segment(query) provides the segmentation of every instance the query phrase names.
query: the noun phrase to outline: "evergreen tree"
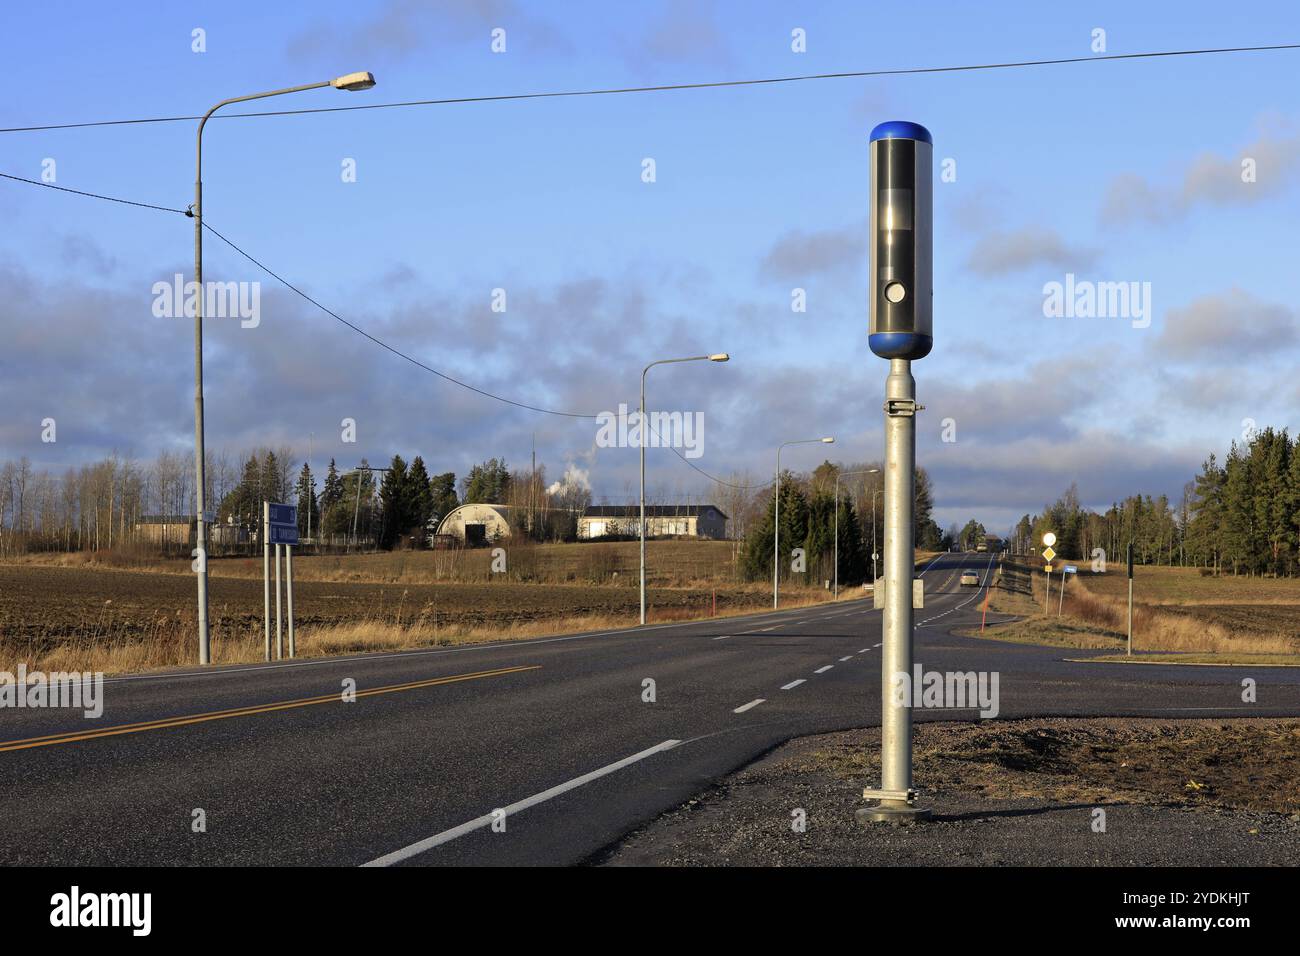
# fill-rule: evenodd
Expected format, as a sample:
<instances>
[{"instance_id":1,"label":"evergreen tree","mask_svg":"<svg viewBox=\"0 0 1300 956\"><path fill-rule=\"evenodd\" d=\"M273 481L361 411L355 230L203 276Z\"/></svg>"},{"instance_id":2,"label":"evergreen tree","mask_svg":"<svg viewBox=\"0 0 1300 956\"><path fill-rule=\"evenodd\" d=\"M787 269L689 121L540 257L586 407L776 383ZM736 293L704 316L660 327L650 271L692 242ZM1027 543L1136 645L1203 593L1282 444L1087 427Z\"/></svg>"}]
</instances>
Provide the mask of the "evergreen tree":
<instances>
[{"instance_id":1,"label":"evergreen tree","mask_svg":"<svg viewBox=\"0 0 1300 956\"><path fill-rule=\"evenodd\" d=\"M304 462L295 486L295 491L297 502L297 520L300 537L307 537L309 525L313 533L320 533L320 519L315 491L316 483L308 463Z\"/></svg>"},{"instance_id":2,"label":"evergreen tree","mask_svg":"<svg viewBox=\"0 0 1300 956\"><path fill-rule=\"evenodd\" d=\"M1254 516L1265 550L1264 567L1273 574L1280 574L1288 561L1295 542L1290 521L1288 469L1292 452L1287 430L1277 431L1266 427L1256 438L1251 447L1252 457L1256 463L1256 480L1254 484Z\"/></svg>"},{"instance_id":3,"label":"evergreen tree","mask_svg":"<svg viewBox=\"0 0 1300 956\"><path fill-rule=\"evenodd\" d=\"M456 479L454 473L449 472L434 476L430 481L430 501L431 515L440 520L460 505L456 492Z\"/></svg>"},{"instance_id":4,"label":"evergreen tree","mask_svg":"<svg viewBox=\"0 0 1300 956\"><path fill-rule=\"evenodd\" d=\"M320 497L319 507L322 523L322 531L330 522L331 517L340 507L344 496L342 482L338 474L335 460L331 457Z\"/></svg>"},{"instance_id":5,"label":"evergreen tree","mask_svg":"<svg viewBox=\"0 0 1300 956\"><path fill-rule=\"evenodd\" d=\"M1198 563L1203 562L1217 570L1219 566L1223 525L1223 503L1225 476L1223 469L1217 465L1215 455L1211 454L1202 466L1202 471L1193 480L1191 515L1187 531L1187 542L1189 551Z\"/></svg>"},{"instance_id":6,"label":"evergreen tree","mask_svg":"<svg viewBox=\"0 0 1300 956\"><path fill-rule=\"evenodd\" d=\"M380 485L379 493L383 522L379 540L379 546L390 550L400 535L409 530L410 516L406 510L409 499L407 488L408 476L406 462L398 455L394 455Z\"/></svg>"},{"instance_id":7,"label":"evergreen tree","mask_svg":"<svg viewBox=\"0 0 1300 956\"><path fill-rule=\"evenodd\" d=\"M790 576L791 557L790 553L793 548L805 546L808 534L808 502L804 493L790 472L782 475L780 494L781 548L784 557L777 563L782 580ZM752 579L760 580L772 575L776 496L770 493L768 503L761 519L753 524L746 534L741 563L745 575Z\"/></svg>"},{"instance_id":8,"label":"evergreen tree","mask_svg":"<svg viewBox=\"0 0 1300 956\"><path fill-rule=\"evenodd\" d=\"M417 531L422 535L433 513L433 496L430 479L423 458L417 455L412 461L408 471L405 489L403 508L408 518L411 531Z\"/></svg>"},{"instance_id":9,"label":"evergreen tree","mask_svg":"<svg viewBox=\"0 0 1300 956\"><path fill-rule=\"evenodd\" d=\"M473 466L468 474L462 481L462 499L464 503L482 503L505 504L511 476L504 460L493 458L481 464Z\"/></svg>"}]
</instances>

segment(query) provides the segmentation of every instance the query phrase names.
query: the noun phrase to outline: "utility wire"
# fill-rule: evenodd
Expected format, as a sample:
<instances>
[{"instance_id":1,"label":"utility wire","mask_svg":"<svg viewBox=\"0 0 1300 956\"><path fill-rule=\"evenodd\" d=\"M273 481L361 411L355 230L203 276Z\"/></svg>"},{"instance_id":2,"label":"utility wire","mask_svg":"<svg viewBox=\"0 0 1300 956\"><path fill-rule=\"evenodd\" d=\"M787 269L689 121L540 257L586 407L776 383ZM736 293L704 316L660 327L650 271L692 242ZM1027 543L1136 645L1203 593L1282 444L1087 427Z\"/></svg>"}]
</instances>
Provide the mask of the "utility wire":
<instances>
[{"instance_id":1,"label":"utility wire","mask_svg":"<svg viewBox=\"0 0 1300 956\"><path fill-rule=\"evenodd\" d=\"M325 313L378 346L422 369L444 380L488 398L517 407L545 414L576 419L595 420L598 415L560 411L516 401L484 390L433 368L362 329L327 307L247 252L204 220L203 227L258 268ZM0 178L94 199L188 216L192 215L191 210L135 201L86 191L73 189L0 172ZM735 484L716 477L693 463L671 445L662 445L667 447L692 469L717 484L735 488L750 488L748 484ZM662 435L647 422L647 427L662 439Z\"/></svg>"},{"instance_id":2,"label":"utility wire","mask_svg":"<svg viewBox=\"0 0 1300 956\"><path fill-rule=\"evenodd\" d=\"M208 223L205 218L202 226L240 255L290 290L325 313L375 344L418 367L442 379L483 396L513 406L550 415L579 419L597 419L595 414L566 412L516 401L484 390L440 371L434 368L367 332L327 307L247 252Z\"/></svg>"},{"instance_id":3,"label":"utility wire","mask_svg":"<svg viewBox=\"0 0 1300 956\"><path fill-rule=\"evenodd\" d=\"M738 80L541 92L419 100L348 106L216 114L215 119L225 119L313 114L457 104L675 91L782 84L819 80L999 70L1082 63L1300 49L1300 43L1237 47L1142 52L934 67L905 68L813 74ZM113 126L167 123L199 120L201 116L169 116L0 128L0 133L25 132Z\"/></svg>"},{"instance_id":4,"label":"utility wire","mask_svg":"<svg viewBox=\"0 0 1300 956\"><path fill-rule=\"evenodd\" d=\"M186 210L130 200L63 187L52 184L0 172L0 178L12 180L81 196L91 198L127 205L181 214L187 214Z\"/></svg>"}]
</instances>

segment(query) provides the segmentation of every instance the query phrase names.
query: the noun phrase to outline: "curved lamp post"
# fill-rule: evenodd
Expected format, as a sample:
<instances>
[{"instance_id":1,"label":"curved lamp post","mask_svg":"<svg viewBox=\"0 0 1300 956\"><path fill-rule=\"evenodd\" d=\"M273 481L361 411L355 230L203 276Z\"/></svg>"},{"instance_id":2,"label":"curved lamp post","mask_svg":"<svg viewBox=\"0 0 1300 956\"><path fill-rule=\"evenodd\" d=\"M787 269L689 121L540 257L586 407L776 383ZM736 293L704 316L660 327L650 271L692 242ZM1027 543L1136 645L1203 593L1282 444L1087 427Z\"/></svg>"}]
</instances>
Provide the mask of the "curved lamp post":
<instances>
[{"instance_id":1,"label":"curved lamp post","mask_svg":"<svg viewBox=\"0 0 1300 956\"><path fill-rule=\"evenodd\" d=\"M211 661L208 613L205 460L204 435L202 323L205 296L202 273L202 137L207 120L218 110L228 104L327 87L351 91L367 89L375 85L373 74L363 71L337 77L332 80L226 99L211 107L200 120L197 132L195 200L191 214L195 225L194 251L195 263L195 444L196 476L196 547L198 554L198 619L199 663L206 666Z\"/></svg>"},{"instance_id":2,"label":"curved lamp post","mask_svg":"<svg viewBox=\"0 0 1300 956\"><path fill-rule=\"evenodd\" d=\"M639 533L640 547L640 624L645 626L647 611L646 588L646 540L645 485L645 450L648 434L645 405L645 386L647 373L653 366L696 361L729 362L729 353L715 353L706 355L660 360L650 363L642 371L639 416L640 476L640 529Z\"/></svg>"}]
</instances>

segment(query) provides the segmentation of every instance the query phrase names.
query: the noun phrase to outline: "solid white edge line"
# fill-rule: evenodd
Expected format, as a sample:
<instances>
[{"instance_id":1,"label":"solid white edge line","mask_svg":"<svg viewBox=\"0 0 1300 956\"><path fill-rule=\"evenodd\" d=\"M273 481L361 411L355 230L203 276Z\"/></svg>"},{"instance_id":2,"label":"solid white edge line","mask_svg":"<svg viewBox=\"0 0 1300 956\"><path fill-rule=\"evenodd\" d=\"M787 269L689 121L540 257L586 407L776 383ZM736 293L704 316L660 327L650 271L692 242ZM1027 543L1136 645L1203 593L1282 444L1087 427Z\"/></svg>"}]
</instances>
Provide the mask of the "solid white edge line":
<instances>
[{"instance_id":1,"label":"solid white edge line","mask_svg":"<svg viewBox=\"0 0 1300 956\"><path fill-rule=\"evenodd\" d=\"M733 713L738 714L743 713L765 702L765 699L760 698L749 702L734 709Z\"/></svg>"},{"instance_id":2,"label":"solid white edge line","mask_svg":"<svg viewBox=\"0 0 1300 956\"><path fill-rule=\"evenodd\" d=\"M801 684L806 682L805 679L797 679L781 687L782 690L789 690L794 688Z\"/></svg>"},{"instance_id":3,"label":"solid white edge line","mask_svg":"<svg viewBox=\"0 0 1300 956\"><path fill-rule=\"evenodd\" d=\"M506 817L534 806L656 754L677 747L683 741L670 739L638 753L524 799L501 809ZM418 855L428 850L491 824L495 820L492 812L361 865L365 867L386 867Z\"/></svg>"},{"instance_id":4,"label":"solid white edge line","mask_svg":"<svg viewBox=\"0 0 1300 956\"><path fill-rule=\"evenodd\" d=\"M820 674L825 672L833 668L835 666L832 664L828 664L814 671L814 674Z\"/></svg>"}]
</instances>

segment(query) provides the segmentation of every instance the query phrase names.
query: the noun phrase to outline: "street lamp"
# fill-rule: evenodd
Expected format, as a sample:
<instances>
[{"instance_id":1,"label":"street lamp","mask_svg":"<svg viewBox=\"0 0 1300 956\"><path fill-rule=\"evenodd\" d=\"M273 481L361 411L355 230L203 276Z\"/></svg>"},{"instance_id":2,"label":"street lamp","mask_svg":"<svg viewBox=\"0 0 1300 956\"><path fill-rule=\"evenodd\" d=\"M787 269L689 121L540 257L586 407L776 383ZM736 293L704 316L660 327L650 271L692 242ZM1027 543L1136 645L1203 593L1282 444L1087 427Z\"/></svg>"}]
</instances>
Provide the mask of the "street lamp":
<instances>
[{"instance_id":1,"label":"street lamp","mask_svg":"<svg viewBox=\"0 0 1300 956\"><path fill-rule=\"evenodd\" d=\"M838 599L838 505L839 501L838 490L841 474L837 469L836 473L835 488L834 561L834 579L833 598ZM844 475L859 475L879 473L879 468L846 472ZM874 559L874 495L873 497L873 563Z\"/></svg>"},{"instance_id":2,"label":"street lamp","mask_svg":"<svg viewBox=\"0 0 1300 956\"><path fill-rule=\"evenodd\" d=\"M872 554L873 582L873 591L877 574L877 556L878 552L876 542L876 499L884 494L884 489L882 488L873 493L872 504L872 527L873 531Z\"/></svg>"},{"instance_id":3,"label":"street lamp","mask_svg":"<svg viewBox=\"0 0 1300 956\"><path fill-rule=\"evenodd\" d=\"M779 503L780 481L780 456L782 448L792 445L808 443L832 443L836 440L829 436L816 439L799 440L782 443L777 449L776 462L776 473L774 487L774 556L773 561L774 575L773 608L777 609L779 598Z\"/></svg>"},{"instance_id":4,"label":"street lamp","mask_svg":"<svg viewBox=\"0 0 1300 956\"><path fill-rule=\"evenodd\" d=\"M220 108L229 104L331 86L346 90L364 90L376 85L370 72L355 72L327 81L226 99L211 107L200 120L197 131L195 201L190 213L195 223L194 254L195 260L195 431L196 489L196 546L198 561L198 611L199 663L206 666L211 660L210 636L208 618L206 503L203 388L203 357L202 332L204 293L202 270L202 137L207 120Z\"/></svg>"},{"instance_id":5,"label":"street lamp","mask_svg":"<svg viewBox=\"0 0 1300 956\"><path fill-rule=\"evenodd\" d=\"M696 361L729 362L729 353L714 353L706 355L660 360L651 363L644 368L641 377L641 386L638 428L640 452L640 526L639 534L640 547L640 624L645 626L647 609L646 592L646 521L645 488L645 451L648 429L646 418L645 386L647 373L653 366Z\"/></svg>"}]
</instances>

